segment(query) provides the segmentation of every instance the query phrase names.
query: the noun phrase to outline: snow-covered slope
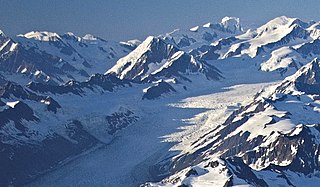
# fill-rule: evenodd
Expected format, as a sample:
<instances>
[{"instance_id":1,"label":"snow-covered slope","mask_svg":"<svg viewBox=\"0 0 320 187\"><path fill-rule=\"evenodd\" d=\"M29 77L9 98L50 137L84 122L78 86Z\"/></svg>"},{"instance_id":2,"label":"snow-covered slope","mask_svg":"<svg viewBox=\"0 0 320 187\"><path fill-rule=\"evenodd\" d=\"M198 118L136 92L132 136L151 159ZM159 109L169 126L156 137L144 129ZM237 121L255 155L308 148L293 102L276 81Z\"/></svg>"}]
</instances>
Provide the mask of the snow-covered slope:
<instances>
[{"instance_id":1,"label":"snow-covered slope","mask_svg":"<svg viewBox=\"0 0 320 187\"><path fill-rule=\"evenodd\" d=\"M290 186L299 186L303 184L315 185L314 181L319 181L320 179L318 175L320 170L319 159L319 135L320 131L319 124L319 79L320 61L316 59L299 69L294 75L287 78L279 84L275 86L267 88L258 93L252 103L239 109L229 116L225 122L205 134L191 144L192 149L185 153L174 157L170 160L160 162L158 166L159 171L172 173L179 172L157 184L146 184L146 186L177 186L181 185L192 186L213 185L216 181L215 176L220 176L221 180L219 186L230 185L241 185L248 184L254 186L277 186L281 185ZM208 160L216 160L216 158L223 158L225 162L215 161L213 168ZM191 173L193 170L197 171L190 175L185 172ZM220 175L217 175L216 170L220 171Z\"/></svg>"},{"instance_id":2,"label":"snow-covered slope","mask_svg":"<svg viewBox=\"0 0 320 187\"><path fill-rule=\"evenodd\" d=\"M52 84L58 84L63 83L69 80L76 80L81 81L85 80L91 75L95 73L102 73L107 69L114 65L115 61L121 57L126 55L136 47L137 42L116 42L106 41L100 38L91 35L87 35L81 38L71 33L67 33L61 36L56 33L48 32L33 32L35 31L20 35L11 39L7 37L2 33L1 36L1 52L0 65L4 75L10 80L24 84L31 80L33 81Z\"/></svg>"},{"instance_id":3,"label":"snow-covered slope","mask_svg":"<svg viewBox=\"0 0 320 187\"><path fill-rule=\"evenodd\" d=\"M187 52L190 50L200 47L204 45L209 45L213 42L219 39L236 35L242 33L243 31L242 27L240 23L240 19L235 17L224 17L220 23L207 23L201 26L196 26L188 30L183 30L177 29L170 33L165 34L160 36L165 40L171 42L175 43L178 47Z\"/></svg>"},{"instance_id":4,"label":"snow-covered slope","mask_svg":"<svg viewBox=\"0 0 320 187\"><path fill-rule=\"evenodd\" d=\"M69 82L64 85L59 86L37 83L30 83L27 87L18 85L15 83L7 82L0 86L0 119L1 149L0 162L2 166L0 178L0 182L1 186L14 185L21 185L37 177L51 168L57 167L69 159L75 157L85 151L94 147L100 147L111 142L118 131L135 123L139 118L136 113L126 106L122 105L116 106L112 101L112 96L116 89L132 86L129 82L120 80L114 77L95 74L87 82ZM104 103L100 101L107 98ZM97 102L101 104L99 108Z\"/></svg>"},{"instance_id":5,"label":"snow-covered slope","mask_svg":"<svg viewBox=\"0 0 320 187\"><path fill-rule=\"evenodd\" d=\"M199 40L195 40L197 44L188 48L187 52L191 54L197 59L210 60L233 58L240 58L243 60L250 58L256 59L256 64L259 65L258 69L264 71L277 71L284 75L290 75L314 58L319 56L318 46L319 44L318 23L312 21L308 22L304 22L296 18L291 18L284 16L280 16L255 29L253 28L248 30L244 33L238 32L234 35L230 34L220 38L218 37L209 43ZM202 35L199 33L195 33L199 35Z\"/></svg>"},{"instance_id":6,"label":"snow-covered slope","mask_svg":"<svg viewBox=\"0 0 320 187\"><path fill-rule=\"evenodd\" d=\"M242 159L238 157L230 157L225 159L216 158L207 160L195 166L187 168L169 177L158 183L147 183L140 186L147 187L162 187L166 186L171 187L190 186L199 187L210 187L215 186L219 187L232 186L257 186L261 187L274 186L309 186L316 187L320 180L319 178L305 175L291 171L289 167L282 167L273 165L267 168L258 171L254 170L244 163Z\"/></svg>"},{"instance_id":7,"label":"snow-covered slope","mask_svg":"<svg viewBox=\"0 0 320 187\"><path fill-rule=\"evenodd\" d=\"M319 57L320 54L319 49L319 43L320 45L319 39L315 39L310 42L307 42L300 45L282 47L271 52L271 57L266 61L261 64L261 70L264 71L272 71L277 70L283 73L284 73L292 68L294 72L295 71L307 63L311 60L316 57Z\"/></svg>"},{"instance_id":8,"label":"snow-covered slope","mask_svg":"<svg viewBox=\"0 0 320 187\"><path fill-rule=\"evenodd\" d=\"M68 62L75 67L79 69L83 69L87 71L90 75L94 73L103 73L103 70L110 68L118 58L124 56L137 46L133 42L133 44L123 42L121 43L117 42L107 41L101 38L88 34L83 37L79 37L70 32L62 35L61 36L56 33L48 32L36 32L32 31L23 35L18 35L16 40L24 44L25 48L38 48L39 51L44 51L50 54L58 57Z\"/></svg>"},{"instance_id":9,"label":"snow-covered slope","mask_svg":"<svg viewBox=\"0 0 320 187\"><path fill-rule=\"evenodd\" d=\"M287 45L292 45L302 43L306 41L311 39L307 30L308 23L305 23L298 19L294 18L290 18L283 16L274 19L263 25L255 30L236 37L241 40L245 40L231 46L228 52L224 55L223 59L230 56L241 55L246 54L253 58L263 51L267 51L271 49L274 49L280 46Z\"/></svg>"},{"instance_id":10,"label":"snow-covered slope","mask_svg":"<svg viewBox=\"0 0 320 187\"><path fill-rule=\"evenodd\" d=\"M124 57L117 61L116 65L106 72L106 74L113 74L122 79L128 79L138 81L152 81L157 80L160 78L180 78L178 79L183 80L192 81L188 79L188 75L197 74L203 75L208 79L213 79L218 80L221 76L219 70L204 61L200 61L196 59L191 55L183 51L180 51L175 45L167 43L159 37L154 37L150 36L143 42L133 51L128 55Z\"/></svg>"}]
</instances>

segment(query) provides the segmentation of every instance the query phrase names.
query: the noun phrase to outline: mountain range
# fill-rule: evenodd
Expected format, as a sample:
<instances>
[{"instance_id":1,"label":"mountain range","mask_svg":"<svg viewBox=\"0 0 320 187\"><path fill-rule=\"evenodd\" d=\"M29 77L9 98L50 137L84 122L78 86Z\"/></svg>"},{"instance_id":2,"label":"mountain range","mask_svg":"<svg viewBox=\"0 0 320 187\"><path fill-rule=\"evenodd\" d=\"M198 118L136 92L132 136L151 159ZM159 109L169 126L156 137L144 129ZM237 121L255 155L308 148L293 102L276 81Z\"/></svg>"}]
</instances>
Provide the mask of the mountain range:
<instances>
[{"instance_id":1,"label":"mountain range","mask_svg":"<svg viewBox=\"0 0 320 187\"><path fill-rule=\"evenodd\" d=\"M0 166L0 186L51 186L53 181L58 186L173 186L179 187L204 186L316 186L320 181L319 151L320 73L320 31L319 22L305 22L299 19L280 16L256 28L251 28L241 25L239 18L225 17L218 23L208 23L185 30L179 29L156 36L149 36L144 41L134 40L118 42L110 41L88 34L82 37L69 33L61 34L44 31L35 31L10 37L0 30Z\"/></svg>"}]
</instances>

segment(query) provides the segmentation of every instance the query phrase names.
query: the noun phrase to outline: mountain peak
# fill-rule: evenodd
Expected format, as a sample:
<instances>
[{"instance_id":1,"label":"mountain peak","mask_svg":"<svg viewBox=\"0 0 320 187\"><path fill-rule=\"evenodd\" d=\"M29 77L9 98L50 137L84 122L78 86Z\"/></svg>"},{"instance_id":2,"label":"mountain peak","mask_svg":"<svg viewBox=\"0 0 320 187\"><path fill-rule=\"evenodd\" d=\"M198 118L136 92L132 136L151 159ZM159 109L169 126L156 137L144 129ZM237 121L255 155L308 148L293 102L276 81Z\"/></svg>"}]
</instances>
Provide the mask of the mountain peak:
<instances>
[{"instance_id":1,"label":"mountain peak","mask_svg":"<svg viewBox=\"0 0 320 187\"><path fill-rule=\"evenodd\" d=\"M143 74L149 74L148 71L150 69L149 64L153 64L157 66L164 63L167 58L179 50L169 44L165 43L162 39L153 36L149 36L134 50L128 55L118 60L115 66L114 66L106 73L112 73L119 74L120 79L126 78L130 79L134 79L139 77Z\"/></svg>"},{"instance_id":2,"label":"mountain peak","mask_svg":"<svg viewBox=\"0 0 320 187\"><path fill-rule=\"evenodd\" d=\"M0 45L3 41L7 41L8 37L9 38L1 29L0 32ZM0 51L1 51L1 50L0 49Z\"/></svg>"},{"instance_id":3,"label":"mountain peak","mask_svg":"<svg viewBox=\"0 0 320 187\"><path fill-rule=\"evenodd\" d=\"M152 36L148 36L141 44L145 46L149 46L154 43L157 42L159 42L161 39L158 37Z\"/></svg>"},{"instance_id":4,"label":"mountain peak","mask_svg":"<svg viewBox=\"0 0 320 187\"><path fill-rule=\"evenodd\" d=\"M277 17L269 21L265 24L258 28L258 30L275 29L276 29L280 26L287 25L292 25L290 24L296 20L296 18L291 18L284 16L279 16L281 17Z\"/></svg>"},{"instance_id":5,"label":"mountain peak","mask_svg":"<svg viewBox=\"0 0 320 187\"><path fill-rule=\"evenodd\" d=\"M137 46L141 44L141 41L137 39L131 39L133 40L124 41L120 42L120 43L131 46Z\"/></svg>"},{"instance_id":6,"label":"mountain peak","mask_svg":"<svg viewBox=\"0 0 320 187\"><path fill-rule=\"evenodd\" d=\"M185 77L184 78L184 74L190 73L189 74L198 72L204 74L209 79L218 79L220 76L216 69L204 63L198 61L192 56L187 53L180 50L175 46L171 44L167 43L158 37L149 36L133 51L128 55L118 60L115 66L114 66L105 74L114 74L121 79L127 79L139 81L153 81L161 77L171 78L174 77L178 77L184 80L191 81Z\"/></svg>"},{"instance_id":7,"label":"mountain peak","mask_svg":"<svg viewBox=\"0 0 320 187\"><path fill-rule=\"evenodd\" d=\"M23 35L27 38L34 38L40 40L46 40L46 38L55 37L59 37L59 35L57 33L45 31L33 31L29 32Z\"/></svg>"},{"instance_id":8,"label":"mountain peak","mask_svg":"<svg viewBox=\"0 0 320 187\"><path fill-rule=\"evenodd\" d=\"M285 24L289 22L291 22L295 20L297 20L297 18L293 18L286 16L282 15L284 16L280 16L275 18L268 22L278 23L281 24Z\"/></svg>"},{"instance_id":9,"label":"mountain peak","mask_svg":"<svg viewBox=\"0 0 320 187\"><path fill-rule=\"evenodd\" d=\"M81 38L85 40L90 40L94 41L98 39L98 38L93 35L89 34L87 34Z\"/></svg>"},{"instance_id":10,"label":"mountain peak","mask_svg":"<svg viewBox=\"0 0 320 187\"><path fill-rule=\"evenodd\" d=\"M161 38L153 36L148 36L134 51L138 53L142 53L146 52L152 48L153 46L156 47L160 45L166 45L165 40L164 42Z\"/></svg>"},{"instance_id":11,"label":"mountain peak","mask_svg":"<svg viewBox=\"0 0 320 187\"><path fill-rule=\"evenodd\" d=\"M77 36L73 33L72 32L68 32L64 34L60 37L63 38L71 40L80 41L81 39L81 38Z\"/></svg>"},{"instance_id":12,"label":"mountain peak","mask_svg":"<svg viewBox=\"0 0 320 187\"><path fill-rule=\"evenodd\" d=\"M74 37L77 38L79 37L75 35L75 34L71 32L67 32L63 35L70 37Z\"/></svg>"},{"instance_id":13,"label":"mountain peak","mask_svg":"<svg viewBox=\"0 0 320 187\"><path fill-rule=\"evenodd\" d=\"M227 30L231 31L235 33L235 32L243 30L242 29L240 23L240 19L236 17L229 17L227 16L223 18L222 19L220 24Z\"/></svg>"},{"instance_id":14,"label":"mountain peak","mask_svg":"<svg viewBox=\"0 0 320 187\"><path fill-rule=\"evenodd\" d=\"M32 31L25 34L21 34L17 36L28 38L26 39L33 39L43 41L48 41L57 40L59 38L60 40L60 36L57 33L45 31Z\"/></svg>"},{"instance_id":15,"label":"mountain peak","mask_svg":"<svg viewBox=\"0 0 320 187\"><path fill-rule=\"evenodd\" d=\"M227 32L235 34L235 33L239 33L243 32L243 31L242 27L240 23L240 19L236 17L229 17L227 16L221 19L220 23L216 23L214 24L209 22L209 23L203 25L204 28L211 28L222 31L223 32Z\"/></svg>"},{"instance_id":16,"label":"mountain peak","mask_svg":"<svg viewBox=\"0 0 320 187\"><path fill-rule=\"evenodd\" d=\"M300 79L301 81L301 77L304 76L308 76L308 78L312 78L314 80L308 82L310 83L314 83L314 82L319 79L314 79L316 78L320 78L320 77L317 77L317 74L320 73L320 62L318 58L316 58L312 60L312 61L301 68L293 75L291 77L287 78L292 81L296 81Z\"/></svg>"},{"instance_id":17,"label":"mountain peak","mask_svg":"<svg viewBox=\"0 0 320 187\"><path fill-rule=\"evenodd\" d=\"M320 22L316 22L312 24L308 29L309 30L316 29L320 29Z\"/></svg>"},{"instance_id":18,"label":"mountain peak","mask_svg":"<svg viewBox=\"0 0 320 187\"><path fill-rule=\"evenodd\" d=\"M297 25L304 28L308 27L309 25L308 23L304 22L297 18L293 18L285 16L280 16L268 21L268 22L257 29L259 33L261 32L272 31L277 29L280 27L284 27L288 28L294 25Z\"/></svg>"},{"instance_id":19,"label":"mountain peak","mask_svg":"<svg viewBox=\"0 0 320 187\"><path fill-rule=\"evenodd\" d=\"M285 81L277 88L278 92L287 93L293 92L296 91L303 92L307 94L315 94L320 95L320 62L318 58L316 58L310 62L299 69L296 73L289 77L285 79Z\"/></svg>"}]
</instances>

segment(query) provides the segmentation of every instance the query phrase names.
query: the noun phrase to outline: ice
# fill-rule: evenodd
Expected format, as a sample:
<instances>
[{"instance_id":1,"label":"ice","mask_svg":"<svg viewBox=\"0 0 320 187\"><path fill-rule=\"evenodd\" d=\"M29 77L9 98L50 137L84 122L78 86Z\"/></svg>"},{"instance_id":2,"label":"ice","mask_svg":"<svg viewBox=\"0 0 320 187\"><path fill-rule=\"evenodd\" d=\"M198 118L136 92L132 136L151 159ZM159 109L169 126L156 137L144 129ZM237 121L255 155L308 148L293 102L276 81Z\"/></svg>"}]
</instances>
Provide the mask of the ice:
<instances>
[{"instance_id":1,"label":"ice","mask_svg":"<svg viewBox=\"0 0 320 187\"><path fill-rule=\"evenodd\" d=\"M100 95L90 94L85 97L79 97L77 101L67 96L58 101L66 111L78 111L75 113L66 113L76 119L85 117L92 118L88 113L98 114L108 106L126 106L140 116L138 122L118 132L115 137L106 138L103 134L99 135L98 131L103 124L96 124L94 129L88 129L107 144L99 149L88 153L34 181L30 186L58 186L62 185L79 186L137 186L142 183L152 180L147 169L168 153L176 154L183 150L191 151L190 143L196 140L210 129L214 128L225 119L232 111L227 107L244 105L250 102L256 92L265 86L273 84L279 77L257 71L252 63L241 64L236 60L225 60L225 63L212 63L225 73L225 79L218 81L210 81L200 76L190 76L192 83L188 84L188 92L178 86L174 87L179 91L177 94L154 101L142 100L142 91L146 85L136 85L130 88L123 88L114 93L109 93ZM201 185L219 184L217 180L213 183L206 183L207 178L214 177L214 173L209 173L198 179L189 182ZM85 103L77 106L71 103ZM251 74L251 79L247 79L247 74ZM115 110L109 107L108 111Z\"/></svg>"}]
</instances>

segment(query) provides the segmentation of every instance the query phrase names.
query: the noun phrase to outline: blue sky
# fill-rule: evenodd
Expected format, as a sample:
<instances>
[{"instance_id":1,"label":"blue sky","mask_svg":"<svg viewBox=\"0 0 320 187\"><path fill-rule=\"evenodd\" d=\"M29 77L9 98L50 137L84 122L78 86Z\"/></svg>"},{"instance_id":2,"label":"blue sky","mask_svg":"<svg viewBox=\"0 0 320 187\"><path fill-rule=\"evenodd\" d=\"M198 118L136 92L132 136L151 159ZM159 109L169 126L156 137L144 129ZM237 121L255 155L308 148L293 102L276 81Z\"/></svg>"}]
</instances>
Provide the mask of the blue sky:
<instances>
[{"instance_id":1,"label":"blue sky","mask_svg":"<svg viewBox=\"0 0 320 187\"><path fill-rule=\"evenodd\" d=\"M261 24L277 16L286 15L290 17L298 17L305 21L313 20L317 21L320 20L320 2L316 0L228 0L134 0L31 0L0 0L0 29L10 36L34 30L44 30L62 33L70 31L80 36L89 33L96 35L109 40L126 40L135 38L142 39L149 35L156 35L171 31L176 28L188 28L208 22L214 22L219 20L225 16L235 16L240 18L244 24L252 25L254 23Z\"/></svg>"}]
</instances>

